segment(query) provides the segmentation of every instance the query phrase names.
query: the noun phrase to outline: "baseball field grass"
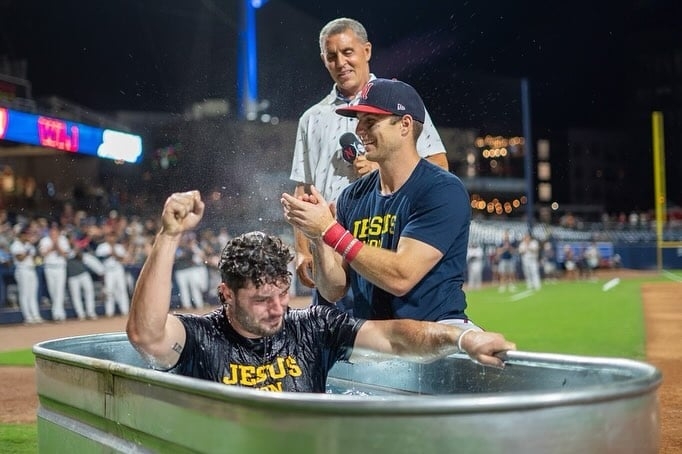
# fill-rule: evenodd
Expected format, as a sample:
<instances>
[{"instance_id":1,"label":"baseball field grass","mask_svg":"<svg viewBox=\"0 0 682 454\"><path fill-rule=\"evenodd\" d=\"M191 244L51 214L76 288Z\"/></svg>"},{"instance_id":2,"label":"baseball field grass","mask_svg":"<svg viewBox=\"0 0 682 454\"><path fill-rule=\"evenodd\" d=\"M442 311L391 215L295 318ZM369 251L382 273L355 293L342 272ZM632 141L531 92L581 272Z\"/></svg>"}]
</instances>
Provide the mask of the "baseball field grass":
<instances>
[{"instance_id":1,"label":"baseball field grass","mask_svg":"<svg viewBox=\"0 0 682 454\"><path fill-rule=\"evenodd\" d=\"M37 439L37 424L0 424L0 444L3 454L33 454L38 452Z\"/></svg>"},{"instance_id":2,"label":"baseball field grass","mask_svg":"<svg viewBox=\"0 0 682 454\"><path fill-rule=\"evenodd\" d=\"M544 283L541 291L527 292L523 283L517 283L515 292L500 292L496 286L467 292L468 314L474 322L487 330L500 332L516 343L519 350L597 356L622 357L642 360L645 356L645 336L642 313L642 303L639 288L642 283L663 279L657 277L636 279L599 279L568 282Z\"/></svg>"},{"instance_id":3,"label":"baseball field grass","mask_svg":"<svg viewBox=\"0 0 682 454\"><path fill-rule=\"evenodd\" d=\"M26 366L30 366L34 365L34 357L31 349L23 349L19 350L4 352L0 352L0 365Z\"/></svg>"},{"instance_id":4,"label":"baseball field grass","mask_svg":"<svg viewBox=\"0 0 682 454\"><path fill-rule=\"evenodd\" d=\"M34 422L33 424L0 424L0 443L2 454L32 454L38 452L37 439L37 426ZM18 350L0 353L0 366L4 365L19 366L32 366L34 363L34 357L31 349Z\"/></svg>"},{"instance_id":5,"label":"baseball field grass","mask_svg":"<svg viewBox=\"0 0 682 454\"><path fill-rule=\"evenodd\" d=\"M478 290L467 290L468 314L477 324L487 330L500 332L516 343L519 350L540 352L627 358L641 360L645 359L645 336L640 289L641 283L673 280L682 281L682 270L643 278L608 278L589 280L546 282L540 291L526 292L524 282L517 283L515 291L500 292L497 287L491 286ZM3 453L20 454L37 452L37 424L0 424L0 445ZM33 356L30 349L0 353L0 365L16 365L25 366L33 364Z\"/></svg>"}]
</instances>

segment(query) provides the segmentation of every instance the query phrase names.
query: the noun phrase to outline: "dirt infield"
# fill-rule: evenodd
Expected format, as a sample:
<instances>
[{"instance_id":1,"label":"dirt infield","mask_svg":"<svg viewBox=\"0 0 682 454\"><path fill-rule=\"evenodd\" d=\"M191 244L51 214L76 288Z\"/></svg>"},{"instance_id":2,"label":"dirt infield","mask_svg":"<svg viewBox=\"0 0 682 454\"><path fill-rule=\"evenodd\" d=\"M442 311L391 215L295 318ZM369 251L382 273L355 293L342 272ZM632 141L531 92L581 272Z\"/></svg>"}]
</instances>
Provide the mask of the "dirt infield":
<instances>
[{"instance_id":1,"label":"dirt infield","mask_svg":"<svg viewBox=\"0 0 682 454\"><path fill-rule=\"evenodd\" d=\"M659 453L664 454L682 453L682 283L654 283L642 285L642 292L645 323L647 335L647 362L657 367L663 375L663 382L658 392L660 407L661 444Z\"/></svg>"},{"instance_id":2,"label":"dirt infield","mask_svg":"<svg viewBox=\"0 0 682 454\"><path fill-rule=\"evenodd\" d=\"M647 361L660 369L663 375L663 383L659 390L661 439L660 454L682 453L682 297L682 283L654 283L642 285L642 292L647 339ZM26 326L22 325L0 326L0 352L30 347L40 341L78 335L124 331L125 327L125 317L110 318L93 321L69 321L59 324L46 324L38 326ZM0 387L3 391L0 395L0 423L22 423L35 422L38 405L34 369L30 367L0 367ZM306 304L306 299L297 299L292 306L301 306Z\"/></svg>"}]
</instances>

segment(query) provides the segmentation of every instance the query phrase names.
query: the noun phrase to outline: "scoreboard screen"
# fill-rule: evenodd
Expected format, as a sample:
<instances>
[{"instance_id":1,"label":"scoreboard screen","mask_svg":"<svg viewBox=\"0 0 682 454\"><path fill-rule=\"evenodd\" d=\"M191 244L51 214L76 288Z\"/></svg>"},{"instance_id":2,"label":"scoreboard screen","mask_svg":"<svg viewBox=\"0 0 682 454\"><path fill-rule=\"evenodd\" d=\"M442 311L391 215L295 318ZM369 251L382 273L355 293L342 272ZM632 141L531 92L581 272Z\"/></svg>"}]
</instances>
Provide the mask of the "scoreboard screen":
<instances>
[{"instance_id":1,"label":"scoreboard screen","mask_svg":"<svg viewBox=\"0 0 682 454\"><path fill-rule=\"evenodd\" d=\"M142 140L140 136L110 129L99 128L61 119L27 113L0 107L0 140L7 140L15 142L52 148L68 152L85 154L104 158L132 163L140 163L142 155Z\"/></svg>"}]
</instances>

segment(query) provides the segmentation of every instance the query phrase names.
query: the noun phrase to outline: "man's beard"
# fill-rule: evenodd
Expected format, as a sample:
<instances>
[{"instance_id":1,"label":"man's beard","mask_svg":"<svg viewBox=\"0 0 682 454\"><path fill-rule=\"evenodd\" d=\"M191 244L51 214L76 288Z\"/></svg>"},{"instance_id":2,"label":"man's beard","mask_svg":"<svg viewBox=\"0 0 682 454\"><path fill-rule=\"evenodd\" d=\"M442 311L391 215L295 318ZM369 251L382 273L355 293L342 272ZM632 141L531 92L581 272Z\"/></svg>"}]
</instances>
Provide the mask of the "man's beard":
<instances>
[{"instance_id":1,"label":"man's beard","mask_svg":"<svg viewBox=\"0 0 682 454\"><path fill-rule=\"evenodd\" d=\"M280 317L280 322L276 327L272 328L263 326L256 320L247 313L247 311L243 310L239 301L235 301L234 306L234 319L242 328L252 334L262 337L268 337L276 334L281 331L283 324L283 317Z\"/></svg>"}]
</instances>

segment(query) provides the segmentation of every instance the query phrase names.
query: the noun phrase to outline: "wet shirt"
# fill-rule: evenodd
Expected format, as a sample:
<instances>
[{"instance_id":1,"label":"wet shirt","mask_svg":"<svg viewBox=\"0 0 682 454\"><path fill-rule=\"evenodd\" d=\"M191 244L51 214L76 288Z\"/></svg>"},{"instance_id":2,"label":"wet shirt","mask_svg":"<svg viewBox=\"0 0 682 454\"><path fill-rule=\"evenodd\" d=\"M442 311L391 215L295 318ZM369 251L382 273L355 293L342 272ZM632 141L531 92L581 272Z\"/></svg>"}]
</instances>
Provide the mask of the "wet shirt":
<instances>
[{"instance_id":1,"label":"wet shirt","mask_svg":"<svg viewBox=\"0 0 682 454\"><path fill-rule=\"evenodd\" d=\"M349 267L349 276L354 298L353 316L361 318L376 319L408 318L431 321L465 318L466 301L462 287L464 279L471 213L468 192L458 177L422 159L403 186L393 194L382 195L380 189L379 172L374 172L355 182L343 191L337 203L337 220L359 240L367 245L396 251L400 237L408 237L427 244L439 250L444 256L405 296L395 296L374 285Z\"/></svg>"},{"instance_id":2,"label":"wet shirt","mask_svg":"<svg viewBox=\"0 0 682 454\"><path fill-rule=\"evenodd\" d=\"M336 361L349 359L358 330L363 322L330 307L324 306L313 306L305 309L290 309L285 316L283 328L277 335L253 340L245 338L236 332L229 324L222 308L204 315L184 314L177 315L187 330L186 343L178 362L170 372L178 374L234 385L269 391L325 392L326 381L328 372Z\"/></svg>"}]
</instances>

